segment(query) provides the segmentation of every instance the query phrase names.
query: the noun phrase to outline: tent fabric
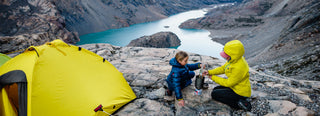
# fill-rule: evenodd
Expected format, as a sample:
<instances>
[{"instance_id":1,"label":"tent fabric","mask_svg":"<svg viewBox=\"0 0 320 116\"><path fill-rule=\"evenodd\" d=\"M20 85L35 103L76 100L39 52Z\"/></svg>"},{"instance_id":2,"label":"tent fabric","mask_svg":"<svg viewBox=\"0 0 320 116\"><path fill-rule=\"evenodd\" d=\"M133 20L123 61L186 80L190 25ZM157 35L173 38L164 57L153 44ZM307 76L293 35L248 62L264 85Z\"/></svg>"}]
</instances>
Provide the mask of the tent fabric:
<instances>
[{"instance_id":1,"label":"tent fabric","mask_svg":"<svg viewBox=\"0 0 320 116\"><path fill-rule=\"evenodd\" d=\"M11 71L0 76L0 89L1 89L7 85L10 85L16 83L18 87L16 92L18 92L14 95L11 95L11 102L13 102L14 107L18 109L19 109L18 112L19 116L27 116L27 81L26 76L23 71L17 70L13 70L15 71ZM9 89L10 87L8 89L9 93L15 92L14 91L15 89Z\"/></svg>"},{"instance_id":2,"label":"tent fabric","mask_svg":"<svg viewBox=\"0 0 320 116\"><path fill-rule=\"evenodd\" d=\"M1 66L6 62L12 58L4 54L0 53L0 66Z\"/></svg>"},{"instance_id":3,"label":"tent fabric","mask_svg":"<svg viewBox=\"0 0 320 116\"><path fill-rule=\"evenodd\" d=\"M110 63L100 56L88 50L75 46L67 44L60 40L55 40L40 46L31 46L23 53L13 58L0 67L0 74L1 78L9 78L2 76L11 71L18 70L23 71L28 82L23 85L28 87L18 91L26 91L27 100L26 101L27 116L58 116L56 115L65 116L75 115L80 116L93 116L106 115L101 111L95 112L94 109L101 104L104 111L110 114L112 114L124 105L136 98L136 96L127 82L120 72ZM0 110L4 111L1 115L23 115L14 108L6 90L2 88L0 98ZM19 95L19 101L22 96ZM20 100L19 102L19 109L20 107Z\"/></svg>"}]
</instances>

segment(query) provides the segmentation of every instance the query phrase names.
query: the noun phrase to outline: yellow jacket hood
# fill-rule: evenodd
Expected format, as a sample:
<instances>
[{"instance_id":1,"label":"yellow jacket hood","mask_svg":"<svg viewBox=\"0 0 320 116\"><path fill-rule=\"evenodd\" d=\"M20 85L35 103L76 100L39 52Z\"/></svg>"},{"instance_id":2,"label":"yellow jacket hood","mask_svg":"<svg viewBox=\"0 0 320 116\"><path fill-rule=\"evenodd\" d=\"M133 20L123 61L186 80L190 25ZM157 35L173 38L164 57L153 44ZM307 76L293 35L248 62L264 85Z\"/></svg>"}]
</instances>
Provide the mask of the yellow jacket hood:
<instances>
[{"instance_id":1,"label":"yellow jacket hood","mask_svg":"<svg viewBox=\"0 0 320 116\"><path fill-rule=\"evenodd\" d=\"M238 60L243 56L245 52L243 44L238 40L233 40L225 44L224 51L225 53L231 57L230 63L231 62Z\"/></svg>"}]
</instances>

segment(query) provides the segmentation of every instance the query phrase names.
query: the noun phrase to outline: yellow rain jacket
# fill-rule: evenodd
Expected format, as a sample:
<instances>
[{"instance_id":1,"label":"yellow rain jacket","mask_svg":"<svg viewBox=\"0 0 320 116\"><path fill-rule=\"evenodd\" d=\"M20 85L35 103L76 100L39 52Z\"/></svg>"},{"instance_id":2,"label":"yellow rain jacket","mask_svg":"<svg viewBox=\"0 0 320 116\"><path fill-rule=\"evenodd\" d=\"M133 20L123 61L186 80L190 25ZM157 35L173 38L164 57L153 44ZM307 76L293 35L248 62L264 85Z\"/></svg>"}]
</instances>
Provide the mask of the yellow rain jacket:
<instances>
[{"instance_id":1,"label":"yellow rain jacket","mask_svg":"<svg viewBox=\"0 0 320 116\"><path fill-rule=\"evenodd\" d=\"M223 65L212 70L208 71L210 76L212 75L211 79L217 83L218 84L222 86L231 88L234 92L241 96L248 97L252 96L251 95L251 87L249 79L249 67L244 57L243 56L245 52L243 45L239 40L233 40L225 44L224 51L227 54L232 58ZM220 74L227 74L225 75L229 78L226 79L218 76L215 76Z\"/></svg>"}]
</instances>

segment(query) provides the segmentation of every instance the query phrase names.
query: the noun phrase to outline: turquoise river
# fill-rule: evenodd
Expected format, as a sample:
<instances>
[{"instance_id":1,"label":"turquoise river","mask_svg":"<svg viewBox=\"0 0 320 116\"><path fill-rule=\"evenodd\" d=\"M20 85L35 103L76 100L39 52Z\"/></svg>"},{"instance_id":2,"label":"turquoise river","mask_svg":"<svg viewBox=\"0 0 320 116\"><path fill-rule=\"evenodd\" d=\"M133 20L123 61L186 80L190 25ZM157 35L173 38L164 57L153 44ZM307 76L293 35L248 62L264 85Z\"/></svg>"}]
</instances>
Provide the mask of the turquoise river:
<instances>
[{"instance_id":1,"label":"turquoise river","mask_svg":"<svg viewBox=\"0 0 320 116\"><path fill-rule=\"evenodd\" d=\"M117 46L125 46L129 44L131 40L133 40L143 36L148 36L157 33L157 32L170 31L174 33L178 36L181 41L181 45L177 47L171 49L177 49L202 55L212 56L217 58L222 59L219 54L223 48L223 45L220 44L211 40L209 36L210 32L206 30L192 29L179 29L179 25L185 21L191 19L203 17L206 13L207 9L202 9L198 10L194 10L185 12L170 16L167 18L157 21L132 25L128 27L117 29L112 29L101 32L88 34L80 36L80 42L77 43L77 45L89 44L98 43L108 43Z\"/></svg>"}]
</instances>

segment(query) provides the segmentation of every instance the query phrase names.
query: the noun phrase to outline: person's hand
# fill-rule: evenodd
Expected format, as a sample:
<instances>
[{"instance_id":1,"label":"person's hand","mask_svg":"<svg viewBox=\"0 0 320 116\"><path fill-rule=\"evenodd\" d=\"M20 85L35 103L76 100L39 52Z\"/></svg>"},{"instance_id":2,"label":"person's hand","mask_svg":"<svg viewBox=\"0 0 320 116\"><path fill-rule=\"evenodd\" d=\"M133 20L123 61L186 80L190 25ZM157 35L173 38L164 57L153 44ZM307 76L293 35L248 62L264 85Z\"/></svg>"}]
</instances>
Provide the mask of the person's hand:
<instances>
[{"instance_id":1,"label":"person's hand","mask_svg":"<svg viewBox=\"0 0 320 116\"><path fill-rule=\"evenodd\" d=\"M179 102L178 100L178 105L182 106L182 108L185 104L184 100L180 100Z\"/></svg>"},{"instance_id":2,"label":"person's hand","mask_svg":"<svg viewBox=\"0 0 320 116\"><path fill-rule=\"evenodd\" d=\"M205 69L202 73L203 77L204 76L208 75L208 71L206 70Z\"/></svg>"},{"instance_id":3,"label":"person's hand","mask_svg":"<svg viewBox=\"0 0 320 116\"><path fill-rule=\"evenodd\" d=\"M208 76L209 79L212 80L212 76Z\"/></svg>"},{"instance_id":4,"label":"person's hand","mask_svg":"<svg viewBox=\"0 0 320 116\"><path fill-rule=\"evenodd\" d=\"M203 69L207 68L205 67L207 66L201 63L200 66L201 67L203 67Z\"/></svg>"}]
</instances>

